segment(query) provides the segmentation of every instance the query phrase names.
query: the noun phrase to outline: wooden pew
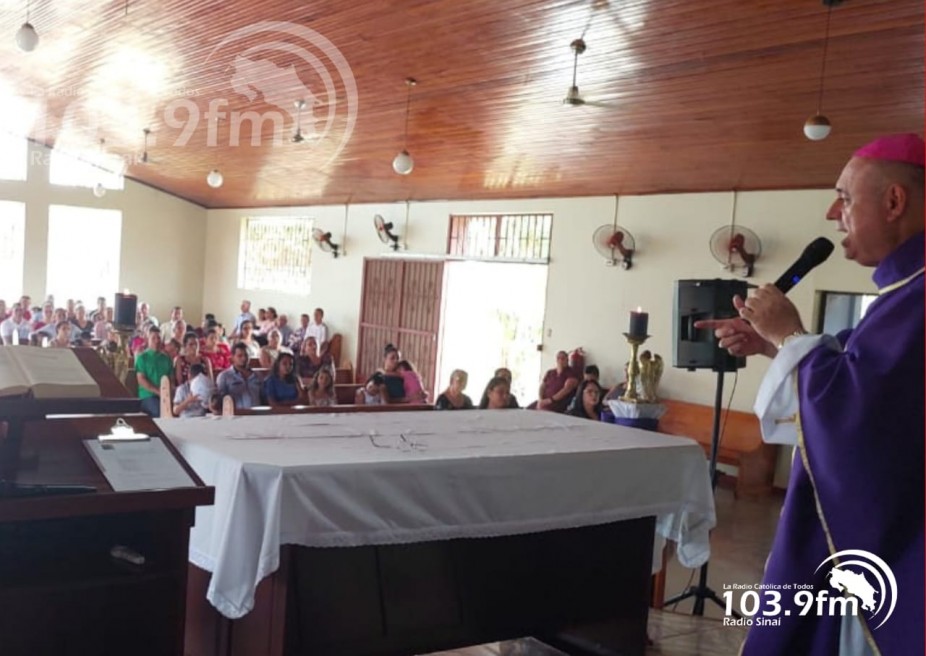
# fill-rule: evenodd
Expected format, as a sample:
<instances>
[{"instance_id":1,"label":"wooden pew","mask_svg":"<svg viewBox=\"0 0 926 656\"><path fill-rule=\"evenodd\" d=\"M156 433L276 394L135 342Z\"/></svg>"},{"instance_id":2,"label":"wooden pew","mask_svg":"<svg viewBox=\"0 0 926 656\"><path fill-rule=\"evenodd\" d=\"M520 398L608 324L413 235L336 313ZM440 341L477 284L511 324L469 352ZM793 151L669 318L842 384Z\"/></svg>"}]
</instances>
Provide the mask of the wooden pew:
<instances>
[{"instance_id":1,"label":"wooden pew","mask_svg":"<svg viewBox=\"0 0 926 656\"><path fill-rule=\"evenodd\" d=\"M161 378L159 387L160 391L160 417L165 418L170 418L174 417L172 406L173 398L169 376L162 376Z\"/></svg>"},{"instance_id":2,"label":"wooden pew","mask_svg":"<svg viewBox=\"0 0 926 656\"><path fill-rule=\"evenodd\" d=\"M735 496L760 497L771 493L777 459L778 447L762 442L758 419L751 413L730 410L721 415L721 427L722 433L718 451L718 462L739 467L735 490ZM699 442L709 457L711 447L713 407L680 401L665 399L659 401L667 406L667 412L659 421L659 432L693 438Z\"/></svg>"},{"instance_id":3,"label":"wooden pew","mask_svg":"<svg viewBox=\"0 0 926 656\"><path fill-rule=\"evenodd\" d=\"M231 403L231 409L235 416L282 414L349 413L378 412L428 411L435 409L429 404L389 404L369 405L347 404L324 407L310 406L282 406L264 410L242 409L235 409ZM230 397L226 397L226 401L230 401ZM223 408L228 407L223 404Z\"/></svg>"},{"instance_id":4,"label":"wooden pew","mask_svg":"<svg viewBox=\"0 0 926 656\"><path fill-rule=\"evenodd\" d=\"M361 386L352 383L346 384L335 384L335 391L338 404L355 404L356 392Z\"/></svg>"}]
</instances>

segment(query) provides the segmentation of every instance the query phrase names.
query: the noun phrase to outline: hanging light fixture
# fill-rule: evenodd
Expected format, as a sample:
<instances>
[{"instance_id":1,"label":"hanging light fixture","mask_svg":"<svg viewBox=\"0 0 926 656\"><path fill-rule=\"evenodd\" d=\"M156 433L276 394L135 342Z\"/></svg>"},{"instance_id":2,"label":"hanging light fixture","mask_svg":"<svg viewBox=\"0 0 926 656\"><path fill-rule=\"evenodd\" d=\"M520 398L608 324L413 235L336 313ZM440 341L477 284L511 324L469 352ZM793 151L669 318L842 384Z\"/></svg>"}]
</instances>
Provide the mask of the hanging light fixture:
<instances>
[{"instance_id":1,"label":"hanging light fixture","mask_svg":"<svg viewBox=\"0 0 926 656\"><path fill-rule=\"evenodd\" d=\"M301 143L306 140L301 131L301 114L306 105L305 100L299 99L294 102L294 106L297 112L296 129L291 138L291 143Z\"/></svg>"},{"instance_id":2,"label":"hanging light fixture","mask_svg":"<svg viewBox=\"0 0 926 656\"><path fill-rule=\"evenodd\" d=\"M803 129L805 136L811 140L818 141L826 138L829 134L831 130L831 124L828 118L821 113L823 96L826 59L827 54L831 14L833 6L842 0L823 0L823 4L828 6L823 53L821 68L817 109L816 113L805 121Z\"/></svg>"},{"instance_id":3,"label":"hanging light fixture","mask_svg":"<svg viewBox=\"0 0 926 656\"><path fill-rule=\"evenodd\" d=\"M224 182L224 177L217 167L209 172L206 177L206 181L209 187L216 189L220 188ZM216 135L218 132L219 117L216 117ZM218 162L218 154L215 161Z\"/></svg>"},{"instance_id":4,"label":"hanging light fixture","mask_svg":"<svg viewBox=\"0 0 926 656\"><path fill-rule=\"evenodd\" d=\"M25 52L32 52L37 47L39 40L39 36L30 22L30 5L29 0L27 0L26 22L20 27L15 36L15 40L18 47Z\"/></svg>"},{"instance_id":5,"label":"hanging light fixture","mask_svg":"<svg viewBox=\"0 0 926 656\"><path fill-rule=\"evenodd\" d=\"M404 135L403 150L396 155L392 163L393 168L396 173L402 175L407 175L411 173L414 167L414 161L407 149L408 124L409 116L411 88L417 84L417 80L413 78L407 78L406 83L408 87L405 120L405 128Z\"/></svg>"},{"instance_id":6,"label":"hanging light fixture","mask_svg":"<svg viewBox=\"0 0 926 656\"><path fill-rule=\"evenodd\" d=\"M206 177L206 181L209 186L213 188L219 188L223 185L224 181L224 177L221 172L217 169L213 169Z\"/></svg>"},{"instance_id":7,"label":"hanging light fixture","mask_svg":"<svg viewBox=\"0 0 926 656\"><path fill-rule=\"evenodd\" d=\"M107 190L102 181L98 181L92 189L93 195L97 198L103 198L106 194ZM99 156L100 162L98 165L102 171L102 167L104 156L104 151L105 139L101 138L99 141Z\"/></svg>"}]
</instances>

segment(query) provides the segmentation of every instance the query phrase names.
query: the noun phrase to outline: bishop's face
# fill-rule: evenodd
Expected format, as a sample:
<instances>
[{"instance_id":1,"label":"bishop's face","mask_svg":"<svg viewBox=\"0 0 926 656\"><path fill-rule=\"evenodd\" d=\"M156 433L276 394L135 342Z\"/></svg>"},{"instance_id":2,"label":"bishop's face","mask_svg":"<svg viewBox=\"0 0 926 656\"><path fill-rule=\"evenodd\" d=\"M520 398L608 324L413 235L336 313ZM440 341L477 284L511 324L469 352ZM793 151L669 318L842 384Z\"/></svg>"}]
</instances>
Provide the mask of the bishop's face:
<instances>
[{"instance_id":1,"label":"bishop's face","mask_svg":"<svg viewBox=\"0 0 926 656\"><path fill-rule=\"evenodd\" d=\"M888 239L889 235L888 210L884 180L875 163L868 159L855 157L851 159L842 172L836 184L837 198L827 211L826 218L837 223L837 230L846 234L841 243L846 258L857 262L863 266L876 266L891 249Z\"/></svg>"}]
</instances>

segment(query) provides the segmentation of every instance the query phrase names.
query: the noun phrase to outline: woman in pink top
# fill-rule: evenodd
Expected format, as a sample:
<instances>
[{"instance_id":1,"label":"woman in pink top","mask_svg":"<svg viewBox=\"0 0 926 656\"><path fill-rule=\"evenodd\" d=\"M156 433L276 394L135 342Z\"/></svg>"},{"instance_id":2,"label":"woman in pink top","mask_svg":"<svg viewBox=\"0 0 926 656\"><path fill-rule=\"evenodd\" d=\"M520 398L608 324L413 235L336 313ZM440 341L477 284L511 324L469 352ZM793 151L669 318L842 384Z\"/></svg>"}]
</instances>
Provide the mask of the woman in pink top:
<instances>
[{"instance_id":1,"label":"woman in pink top","mask_svg":"<svg viewBox=\"0 0 926 656\"><path fill-rule=\"evenodd\" d=\"M400 360L396 366L396 371L402 376L405 395L405 401L409 403L426 403L428 395L423 386L420 376L411 363L407 360Z\"/></svg>"}]
</instances>

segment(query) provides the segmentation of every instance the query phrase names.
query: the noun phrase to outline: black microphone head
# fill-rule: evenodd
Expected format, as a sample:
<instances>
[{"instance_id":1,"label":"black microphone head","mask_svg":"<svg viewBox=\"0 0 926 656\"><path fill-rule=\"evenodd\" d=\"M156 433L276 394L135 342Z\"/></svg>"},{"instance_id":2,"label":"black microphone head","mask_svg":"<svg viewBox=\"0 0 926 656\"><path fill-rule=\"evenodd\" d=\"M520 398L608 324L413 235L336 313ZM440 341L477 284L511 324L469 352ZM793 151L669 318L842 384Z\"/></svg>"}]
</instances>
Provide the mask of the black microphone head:
<instances>
[{"instance_id":1,"label":"black microphone head","mask_svg":"<svg viewBox=\"0 0 926 656\"><path fill-rule=\"evenodd\" d=\"M824 237L818 237L806 247L800 258L815 267L823 262L833 253L835 247L831 240Z\"/></svg>"},{"instance_id":2,"label":"black microphone head","mask_svg":"<svg viewBox=\"0 0 926 656\"><path fill-rule=\"evenodd\" d=\"M781 292L786 293L795 285L811 270L826 260L834 250L834 244L828 239L820 236L808 245L797 260L782 274L774 284Z\"/></svg>"}]
</instances>

